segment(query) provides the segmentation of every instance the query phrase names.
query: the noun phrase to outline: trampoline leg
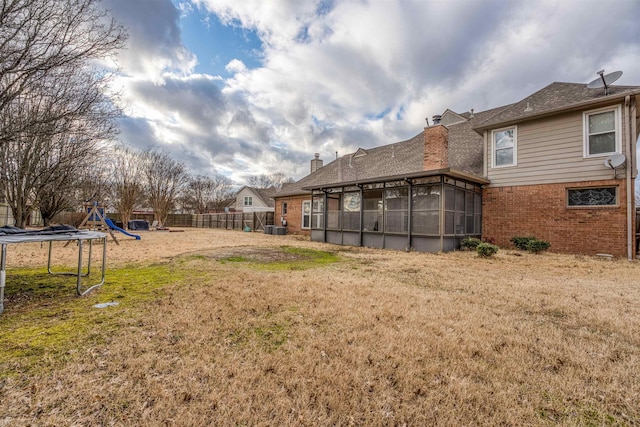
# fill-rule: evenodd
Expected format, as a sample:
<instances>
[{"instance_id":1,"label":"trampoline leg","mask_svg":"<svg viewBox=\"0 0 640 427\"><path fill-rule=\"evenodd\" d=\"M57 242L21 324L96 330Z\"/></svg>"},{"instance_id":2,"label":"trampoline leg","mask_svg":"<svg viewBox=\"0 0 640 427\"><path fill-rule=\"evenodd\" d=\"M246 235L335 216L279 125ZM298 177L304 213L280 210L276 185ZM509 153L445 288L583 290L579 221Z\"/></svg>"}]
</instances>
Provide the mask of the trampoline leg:
<instances>
[{"instance_id":1,"label":"trampoline leg","mask_svg":"<svg viewBox=\"0 0 640 427\"><path fill-rule=\"evenodd\" d=\"M6 281L6 244L2 244L0 258L0 313L2 313L4 309L4 292Z\"/></svg>"},{"instance_id":2,"label":"trampoline leg","mask_svg":"<svg viewBox=\"0 0 640 427\"><path fill-rule=\"evenodd\" d=\"M81 273L82 271L82 240L79 240L78 272L77 279L77 293L81 296L85 295L93 290L93 289L103 285L105 283L106 267L107 238L102 238L103 242L102 264L101 271L101 281L98 283L91 286L83 291L81 287L81 280L83 276ZM91 248L92 240L89 240L90 244L90 257L91 255Z\"/></svg>"},{"instance_id":3,"label":"trampoline leg","mask_svg":"<svg viewBox=\"0 0 640 427\"><path fill-rule=\"evenodd\" d=\"M77 294L78 296L82 295L81 287L82 271L82 258L83 244L82 239L78 240L78 258L77 279Z\"/></svg>"}]
</instances>

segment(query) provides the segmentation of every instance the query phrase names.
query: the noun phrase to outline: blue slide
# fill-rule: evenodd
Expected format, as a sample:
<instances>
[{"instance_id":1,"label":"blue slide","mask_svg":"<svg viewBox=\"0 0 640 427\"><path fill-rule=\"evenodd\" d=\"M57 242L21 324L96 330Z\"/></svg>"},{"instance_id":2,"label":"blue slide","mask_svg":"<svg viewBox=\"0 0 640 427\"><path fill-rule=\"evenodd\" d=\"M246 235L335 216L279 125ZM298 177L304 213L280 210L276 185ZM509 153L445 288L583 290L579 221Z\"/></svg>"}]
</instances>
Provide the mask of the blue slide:
<instances>
[{"instance_id":1,"label":"blue slide","mask_svg":"<svg viewBox=\"0 0 640 427\"><path fill-rule=\"evenodd\" d=\"M113 223L111 219L105 217L105 221L108 226L112 229L120 232L128 236L133 237L137 240L141 240L141 237L138 235L132 234L119 227L118 227Z\"/></svg>"}]
</instances>

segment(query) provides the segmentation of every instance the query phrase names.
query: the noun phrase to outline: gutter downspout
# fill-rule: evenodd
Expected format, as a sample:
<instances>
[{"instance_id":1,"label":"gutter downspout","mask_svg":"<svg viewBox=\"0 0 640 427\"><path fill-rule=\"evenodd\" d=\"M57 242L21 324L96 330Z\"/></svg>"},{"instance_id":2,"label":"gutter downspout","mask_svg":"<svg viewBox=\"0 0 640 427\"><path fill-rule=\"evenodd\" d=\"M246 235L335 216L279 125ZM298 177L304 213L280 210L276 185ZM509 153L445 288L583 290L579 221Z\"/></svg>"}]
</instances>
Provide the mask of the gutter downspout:
<instances>
[{"instance_id":1,"label":"gutter downspout","mask_svg":"<svg viewBox=\"0 0 640 427\"><path fill-rule=\"evenodd\" d=\"M631 176L633 171L632 160L634 156L632 152L631 141L632 137L631 128L632 130L630 112L630 97L628 94L625 98L625 118L627 121L626 128L626 134L627 134L625 150L628 158L626 168L626 179L627 223L627 256L629 261L633 260L634 252L633 254L634 246L635 230L632 229L633 220L632 215L634 212L632 200L633 196L632 191L632 180Z\"/></svg>"},{"instance_id":2,"label":"gutter downspout","mask_svg":"<svg viewBox=\"0 0 640 427\"><path fill-rule=\"evenodd\" d=\"M327 224L328 220L327 215L328 210L327 203L328 200L327 195L327 190L323 190L323 242L326 243L327 241Z\"/></svg>"},{"instance_id":3,"label":"gutter downspout","mask_svg":"<svg viewBox=\"0 0 640 427\"><path fill-rule=\"evenodd\" d=\"M412 250L412 221L413 203L412 198L413 200L412 193L413 185L412 180L408 179L406 181L408 184L408 209L407 213L408 217L408 221L407 246L406 251L409 252Z\"/></svg>"},{"instance_id":4,"label":"gutter downspout","mask_svg":"<svg viewBox=\"0 0 640 427\"><path fill-rule=\"evenodd\" d=\"M362 247L363 245L363 230L364 214L364 210L363 187L362 185L358 185L359 189L360 203L360 212L359 216L360 220L359 235L359 246Z\"/></svg>"}]
</instances>

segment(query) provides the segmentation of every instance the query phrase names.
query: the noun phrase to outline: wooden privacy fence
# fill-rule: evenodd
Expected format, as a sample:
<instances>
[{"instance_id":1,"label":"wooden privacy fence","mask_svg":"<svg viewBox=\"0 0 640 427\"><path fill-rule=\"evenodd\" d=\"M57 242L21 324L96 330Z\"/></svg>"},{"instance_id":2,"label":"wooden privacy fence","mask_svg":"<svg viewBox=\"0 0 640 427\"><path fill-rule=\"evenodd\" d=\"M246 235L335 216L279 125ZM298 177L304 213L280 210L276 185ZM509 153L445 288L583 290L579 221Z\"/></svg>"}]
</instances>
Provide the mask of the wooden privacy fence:
<instances>
[{"instance_id":1,"label":"wooden privacy fence","mask_svg":"<svg viewBox=\"0 0 640 427\"><path fill-rule=\"evenodd\" d=\"M252 231L264 231L266 225L274 225L274 212L252 212L248 213L236 212L234 213L193 214L191 227L204 228L213 228L233 230L243 230L248 228Z\"/></svg>"},{"instance_id":2,"label":"wooden privacy fence","mask_svg":"<svg viewBox=\"0 0 640 427\"><path fill-rule=\"evenodd\" d=\"M248 227L252 231L264 231L266 225L274 225L274 212L252 212L248 213L236 212L234 213L189 214L169 214L164 225L167 227L186 227L213 228L233 230L243 230ZM77 226L86 215L83 213L71 213L67 212L57 216L54 222L62 223ZM146 220L149 224L153 223L154 218L153 214L147 214L133 213L130 219ZM115 221L120 221L122 216L118 213L107 213L106 216Z\"/></svg>"}]
</instances>

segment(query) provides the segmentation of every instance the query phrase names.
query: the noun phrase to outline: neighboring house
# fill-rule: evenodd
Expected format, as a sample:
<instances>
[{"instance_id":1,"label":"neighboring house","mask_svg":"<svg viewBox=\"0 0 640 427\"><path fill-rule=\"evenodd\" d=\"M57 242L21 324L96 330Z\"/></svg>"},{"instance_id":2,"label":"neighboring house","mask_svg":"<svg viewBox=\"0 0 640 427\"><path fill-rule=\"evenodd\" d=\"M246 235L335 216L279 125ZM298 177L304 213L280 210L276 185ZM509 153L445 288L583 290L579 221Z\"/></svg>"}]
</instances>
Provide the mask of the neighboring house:
<instances>
[{"instance_id":1,"label":"neighboring house","mask_svg":"<svg viewBox=\"0 0 640 427\"><path fill-rule=\"evenodd\" d=\"M457 113L449 110L434 118L434 124L410 140L370 149L361 148L324 166L318 156L311 162L311 173L297 182L284 187L275 197L275 215L286 219L289 232L309 233L312 240L341 244L433 252L455 250L464 237L474 236L506 247L513 236L532 236L552 242L552 251L589 254L602 253L633 257L635 247L634 182L637 172L635 149L640 127L636 102L640 87L609 86L607 94L604 89L589 89L584 84L554 83L516 103L482 112ZM608 158L621 165L614 170L607 162Z\"/></svg>"},{"instance_id":2,"label":"neighboring house","mask_svg":"<svg viewBox=\"0 0 640 427\"><path fill-rule=\"evenodd\" d=\"M243 186L238 192L235 199L235 210L238 212L274 212L274 202L273 197L277 191L276 187L271 187L264 189L260 189L247 186Z\"/></svg>"}]
</instances>

